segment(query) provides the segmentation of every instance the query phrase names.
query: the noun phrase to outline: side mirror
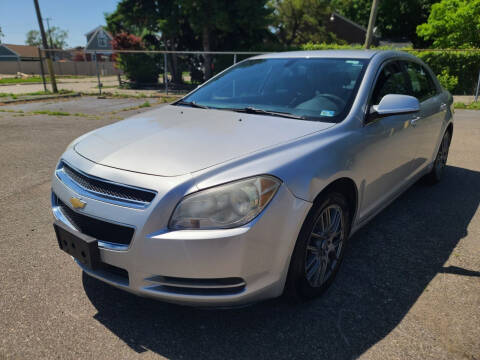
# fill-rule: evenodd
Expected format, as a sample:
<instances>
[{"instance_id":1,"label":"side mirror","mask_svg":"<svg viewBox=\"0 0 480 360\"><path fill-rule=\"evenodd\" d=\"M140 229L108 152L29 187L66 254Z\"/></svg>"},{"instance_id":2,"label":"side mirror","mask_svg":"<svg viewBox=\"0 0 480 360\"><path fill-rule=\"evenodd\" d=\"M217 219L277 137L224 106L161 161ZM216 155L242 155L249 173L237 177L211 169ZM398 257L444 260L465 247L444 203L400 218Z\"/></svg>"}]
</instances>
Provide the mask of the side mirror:
<instances>
[{"instance_id":1,"label":"side mirror","mask_svg":"<svg viewBox=\"0 0 480 360\"><path fill-rule=\"evenodd\" d=\"M371 111L370 118L376 118L383 117L391 115L400 114L405 114L418 112L420 109L420 104L417 98L412 96L407 95L393 94L388 94L383 97L378 105L372 105Z\"/></svg>"}]
</instances>

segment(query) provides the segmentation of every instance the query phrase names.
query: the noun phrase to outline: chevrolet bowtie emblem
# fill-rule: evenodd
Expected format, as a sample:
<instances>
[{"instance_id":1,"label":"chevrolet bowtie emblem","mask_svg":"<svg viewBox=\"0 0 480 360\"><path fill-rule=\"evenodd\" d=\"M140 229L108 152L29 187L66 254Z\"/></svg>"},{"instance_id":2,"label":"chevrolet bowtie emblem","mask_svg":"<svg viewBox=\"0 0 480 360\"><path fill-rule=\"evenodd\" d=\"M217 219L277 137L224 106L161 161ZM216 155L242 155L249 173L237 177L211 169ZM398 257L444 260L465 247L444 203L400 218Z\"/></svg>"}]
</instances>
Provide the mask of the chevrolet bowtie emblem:
<instances>
[{"instance_id":1,"label":"chevrolet bowtie emblem","mask_svg":"<svg viewBox=\"0 0 480 360\"><path fill-rule=\"evenodd\" d=\"M86 206L86 202L83 201L75 197L71 197L69 201L75 209L82 209Z\"/></svg>"}]
</instances>

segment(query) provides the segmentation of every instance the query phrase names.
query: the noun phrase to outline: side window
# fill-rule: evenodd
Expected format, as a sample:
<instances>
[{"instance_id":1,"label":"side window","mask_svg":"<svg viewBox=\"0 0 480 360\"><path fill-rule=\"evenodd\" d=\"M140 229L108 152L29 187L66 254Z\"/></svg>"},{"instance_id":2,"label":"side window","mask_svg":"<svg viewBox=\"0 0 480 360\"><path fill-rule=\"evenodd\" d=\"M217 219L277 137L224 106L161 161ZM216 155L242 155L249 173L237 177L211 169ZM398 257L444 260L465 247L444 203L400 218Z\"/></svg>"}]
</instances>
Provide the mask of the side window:
<instances>
[{"instance_id":1,"label":"side window","mask_svg":"<svg viewBox=\"0 0 480 360\"><path fill-rule=\"evenodd\" d=\"M405 62L405 68L411 83L412 93L411 95L415 96L421 102L427 99L436 95L437 91L436 87L430 75L425 68L421 65L416 63L410 62Z\"/></svg>"},{"instance_id":2,"label":"side window","mask_svg":"<svg viewBox=\"0 0 480 360\"><path fill-rule=\"evenodd\" d=\"M377 80L372 96L371 105L377 105L383 97L388 94L397 94L410 95L410 91L408 82L404 72L397 62L393 62L386 65L382 70Z\"/></svg>"}]
</instances>

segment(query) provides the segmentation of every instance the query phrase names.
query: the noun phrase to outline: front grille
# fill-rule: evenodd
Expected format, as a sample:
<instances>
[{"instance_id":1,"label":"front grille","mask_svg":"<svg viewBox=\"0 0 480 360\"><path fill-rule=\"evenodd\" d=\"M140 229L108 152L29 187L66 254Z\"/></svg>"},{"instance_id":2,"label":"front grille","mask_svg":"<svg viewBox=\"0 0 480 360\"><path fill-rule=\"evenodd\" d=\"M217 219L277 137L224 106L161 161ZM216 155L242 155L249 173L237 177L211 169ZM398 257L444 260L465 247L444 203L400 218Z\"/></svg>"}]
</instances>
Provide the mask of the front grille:
<instances>
[{"instance_id":1,"label":"front grille","mask_svg":"<svg viewBox=\"0 0 480 360\"><path fill-rule=\"evenodd\" d=\"M146 203L150 203L154 198L156 194L155 192L149 190L136 188L119 184L113 183L103 179L89 176L75 169L74 169L64 162L62 162L60 169L63 170L66 175L79 186L89 191L109 197L130 201Z\"/></svg>"},{"instance_id":2,"label":"front grille","mask_svg":"<svg viewBox=\"0 0 480 360\"><path fill-rule=\"evenodd\" d=\"M96 219L76 212L71 209L59 199L57 198L57 204L60 208L63 214L68 220L78 231L101 241L107 242L115 244L129 245L133 237L134 232L133 228L112 223Z\"/></svg>"}]
</instances>

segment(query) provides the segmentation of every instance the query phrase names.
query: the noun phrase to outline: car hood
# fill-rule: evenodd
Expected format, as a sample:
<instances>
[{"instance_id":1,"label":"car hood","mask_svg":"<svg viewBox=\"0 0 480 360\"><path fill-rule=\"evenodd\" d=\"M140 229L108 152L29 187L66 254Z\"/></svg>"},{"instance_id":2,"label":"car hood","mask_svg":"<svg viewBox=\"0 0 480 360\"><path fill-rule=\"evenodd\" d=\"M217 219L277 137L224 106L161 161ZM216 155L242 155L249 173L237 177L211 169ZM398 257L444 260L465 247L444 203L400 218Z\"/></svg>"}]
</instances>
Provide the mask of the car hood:
<instances>
[{"instance_id":1,"label":"car hood","mask_svg":"<svg viewBox=\"0 0 480 360\"><path fill-rule=\"evenodd\" d=\"M265 148L280 144L331 127L334 123L327 123L259 115L247 114L221 110L192 108L169 105L136 116L132 118L98 129L80 140L75 146L75 151L84 157L96 163L120 169L148 174L164 176L175 176L193 172L219 164Z\"/></svg>"}]
</instances>

